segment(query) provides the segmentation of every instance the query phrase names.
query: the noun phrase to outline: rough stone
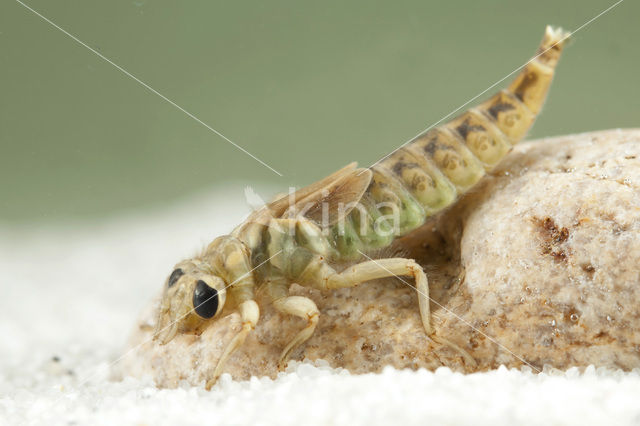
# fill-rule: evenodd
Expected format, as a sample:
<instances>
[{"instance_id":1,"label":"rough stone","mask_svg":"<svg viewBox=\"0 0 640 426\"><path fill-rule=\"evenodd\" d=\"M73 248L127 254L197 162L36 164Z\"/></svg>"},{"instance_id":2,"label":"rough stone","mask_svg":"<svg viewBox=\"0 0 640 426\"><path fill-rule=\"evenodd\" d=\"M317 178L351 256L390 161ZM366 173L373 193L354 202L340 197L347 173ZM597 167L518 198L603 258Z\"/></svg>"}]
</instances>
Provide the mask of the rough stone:
<instances>
[{"instance_id":1,"label":"rough stone","mask_svg":"<svg viewBox=\"0 0 640 426\"><path fill-rule=\"evenodd\" d=\"M345 368L353 373L378 372L385 366L434 369L442 365L464 372L489 370L502 365L540 370L546 365L561 369L592 364L629 370L640 366L640 130L611 130L532 141L516 146L501 166L451 209L395 244L394 250L415 258L424 266L429 276L436 333L469 351L478 365L466 364L459 353L428 338L421 327L415 293L407 284L391 279L364 284L356 288L324 293L295 286L293 293L311 297L322 311L316 334L292 355L292 359L324 359L332 366ZM240 326L237 313L216 320L201 336L180 335L164 347L150 341L155 307L153 303L142 317L131 339L132 350L118 365L117 374L152 375L159 386L174 387L182 380L196 385L207 379L224 347ZM228 362L225 371L237 379L277 374L277 357L286 343L305 323L300 319L280 316L260 294L261 320L255 332Z\"/></svg>"}]
</instances>

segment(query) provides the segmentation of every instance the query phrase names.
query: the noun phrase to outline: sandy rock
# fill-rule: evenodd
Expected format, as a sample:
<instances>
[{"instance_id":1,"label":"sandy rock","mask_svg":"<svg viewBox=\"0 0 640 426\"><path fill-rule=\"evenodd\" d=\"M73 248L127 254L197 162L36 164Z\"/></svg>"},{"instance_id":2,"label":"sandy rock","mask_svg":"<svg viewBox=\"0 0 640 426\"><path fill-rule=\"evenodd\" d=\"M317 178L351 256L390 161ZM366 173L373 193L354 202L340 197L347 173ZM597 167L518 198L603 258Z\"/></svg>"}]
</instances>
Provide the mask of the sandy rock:
<instances>
[{"instance_id":1,"label":"sandy rock","mask_svg":"<svg viewBox=\"0 0 640 426\"><path fill-rule=\"evenodd\" d=\"M496 368L502 364L512 367L528 366L538 371L546 364L560 369L591 364L625 369L640 368L640 130L611 130L535 141L518 145L497 170L454 207L397 244L396 248L421 261L429 276L436 333L466 349L478 364L466 363L457 351L430 340L422 330L414 290L396 280L386 280L326 293L295 286L294 293L311 297L322 311L318 329L308 343L293 353L291 359L323 359L335 367L343 367L354 373L376 372L387 366L434 369L444 365L456 370L470 372ZM238 314L232 314L213 323L201 336L181 335L163 347L149 341L155 319L152 304L143 316L131 339L133 350L117 365L116 375L152 375L159 386L173 387L181 380L197 385L208 377L227 342L240 327ZM286 343L304 324L300 319L285 317L274 311L265 298L259 297L262 313L260 324L241 349L228 362L225 371L237 379L277 374L277 357Z\"/></svg>"}]
</instances>

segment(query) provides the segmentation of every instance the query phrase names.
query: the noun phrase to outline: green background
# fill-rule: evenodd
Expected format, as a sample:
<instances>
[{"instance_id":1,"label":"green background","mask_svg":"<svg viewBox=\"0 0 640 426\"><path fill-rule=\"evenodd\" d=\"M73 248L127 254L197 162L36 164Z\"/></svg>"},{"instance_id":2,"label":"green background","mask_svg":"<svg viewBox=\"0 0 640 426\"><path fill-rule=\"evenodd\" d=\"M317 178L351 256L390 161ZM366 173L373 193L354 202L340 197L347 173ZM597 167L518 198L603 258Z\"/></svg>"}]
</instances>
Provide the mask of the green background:
<instances>
[{"instance_id":1,"label":"green background","mask_svg":"<svg viewBox=\"0 0 640 426\"><path fill-rule=\"evenodd\" d=\"M533 55L547 23L574 30L615 2L611 1L440 1L338 2L86 1L30 0L26 3L282 173L279 177L14 1L1 0L0 13L0 221L14 223L94 219L131 209L162 207L198 190L230 182L243 184L270 183L284 188L307 184L354 160L367 166L517 68ZM563 58L547 104L530 137L537 137L609 128L639 126L640 2L627 0L577 33Z\"/></svg>"}]
</instances>

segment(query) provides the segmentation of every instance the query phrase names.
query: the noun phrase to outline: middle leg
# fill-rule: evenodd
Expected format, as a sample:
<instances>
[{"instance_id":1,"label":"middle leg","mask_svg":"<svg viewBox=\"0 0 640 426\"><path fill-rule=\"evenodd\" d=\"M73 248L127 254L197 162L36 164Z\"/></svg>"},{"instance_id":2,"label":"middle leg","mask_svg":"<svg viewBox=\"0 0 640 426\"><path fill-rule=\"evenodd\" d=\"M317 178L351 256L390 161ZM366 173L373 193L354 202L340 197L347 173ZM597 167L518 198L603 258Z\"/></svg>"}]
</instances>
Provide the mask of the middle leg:
<instances>
[{"instance_id":1,"label":"middle leg","mask_svg":"<svg viewBox=\"0 0 640 426\"><path fill-rule=\"evenodd\" d=\"M299 296L289 296L289 283L282 281L274 281L268 283L268 290L276 310L284 314L293 315L307 320L307 324L286 346L281 353L278 364L279 368L283 368L289 355L292 351L311 337L314 332L318 322L319 316L319 311L315 303L310 298Z\"/></svg>"}]
</instances>

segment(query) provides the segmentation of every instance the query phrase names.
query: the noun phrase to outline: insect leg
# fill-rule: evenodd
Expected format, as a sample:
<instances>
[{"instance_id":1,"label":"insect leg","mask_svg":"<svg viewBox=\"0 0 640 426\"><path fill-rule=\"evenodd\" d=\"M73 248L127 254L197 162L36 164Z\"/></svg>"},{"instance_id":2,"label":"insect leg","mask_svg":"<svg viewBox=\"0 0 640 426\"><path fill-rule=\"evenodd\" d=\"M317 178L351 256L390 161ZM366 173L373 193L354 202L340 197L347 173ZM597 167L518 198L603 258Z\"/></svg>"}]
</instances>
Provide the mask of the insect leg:
<instances>
[{"instance_id":1,"label":"insect leg","mask_svg":"<svg viewBox=\"0 0 640 426\"><path fill-rule=\"evenodd\" d=\"M234 353L237 348L241 346L250 332L254 330L259 318L259 308L257 304L254 300L248 300L241 303L238 307L242 321L242 327L241 329L226 347L214 370L213 377L206 383L206 389L209 390L215 383L221 374L225 363L230 356Z\"/></svg>"},{"instance_id":2,"label":"insect leg","mask_svg":"<svg viewBox=\"0 0 640 426\"><path fill-rule=\"evenodd\" d=\"M319 311L315 303L310 298L299 296L288 296L288 283L280 281L281 282L273 282L269 283L269 291L273 301L274 307L280 312L284 314L293 315L307 320L307 325L286 345L281 354L278 364L279 368L283 368L286 364L286 360L292 351L311 337L314 332L318 322L319 316Z\"/></svg>"},{"instance_id":3,"label":"insect leg","mask_svg":"<svg viewBox=\"0 0 640 426\"><path fill-rule=\"evenodd\" d=\"M423 326L427 334L431 335L433 331L430 322L430 314L428 280L421 266L417 264L414 260L401 258L390 258L371 261L367 261L360 263L348 268L344 271L329 277L327 281L327 288L331 289L347 287L352 287L366 281L394 276L410 276L414 278L418 294L419 306Z\"/></svg>"},{"instance_id":4,"label":"insect leg","mask_svg":"<svg viewBox=\"0 0 640 426\"><path fill-rule=\"evenodd\" d=\"M418 295L419 307L422 323L426 332L433 340L450 347L460 354L469 365L476 365L475 361L471 355L461 347L450 341L434 334L430 321L430 314L428 280L421 266L411 259L397 258L382 259L367 261L357 264L340 273L329 276L326 281L326 288L333 289L337 288L352 287L369 280L397 276L410 276L414 278Z\"/></svg>"}]
</instances>

